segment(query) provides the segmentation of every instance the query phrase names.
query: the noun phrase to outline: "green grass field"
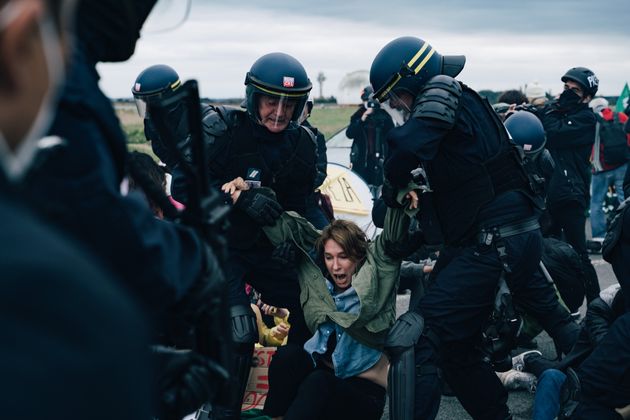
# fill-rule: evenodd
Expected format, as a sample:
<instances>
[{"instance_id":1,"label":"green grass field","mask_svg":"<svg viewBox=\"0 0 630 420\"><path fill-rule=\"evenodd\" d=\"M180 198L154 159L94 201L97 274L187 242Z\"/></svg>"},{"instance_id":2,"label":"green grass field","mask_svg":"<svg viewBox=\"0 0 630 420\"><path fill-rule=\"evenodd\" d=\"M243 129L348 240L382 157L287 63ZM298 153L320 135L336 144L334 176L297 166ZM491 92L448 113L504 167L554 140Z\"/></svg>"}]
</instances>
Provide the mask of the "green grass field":
<instances>
[{"instance_id":1,"label":"green grass field","mask_svg":"<svg viewBox=\"0 0 630 420\"><path fill-rule=\"evenodd\" d=\"M326 106L324 107L315 107L309 120L311 124L322 132L327 140L334 134L348 125L350 117L357 107L353 106ZM116 110L122 126L128 137L128 142L130 150L135 150L150 153L150 146L145 140L143 124L134 107L130 106L117 106Z\"/></svg>"},{"instance_id":2,"label":"green grass field","mask_svg":"<svg viewBox=\"0 0 630 420\"><path fill-rule=\"evenodd\" d=\"M331 107L314 108L309 119L311 124L322 132L327 140L334 134L349 124L350 116L357 110L356 106L329 106Z\"/></svg>"}]
</instances>

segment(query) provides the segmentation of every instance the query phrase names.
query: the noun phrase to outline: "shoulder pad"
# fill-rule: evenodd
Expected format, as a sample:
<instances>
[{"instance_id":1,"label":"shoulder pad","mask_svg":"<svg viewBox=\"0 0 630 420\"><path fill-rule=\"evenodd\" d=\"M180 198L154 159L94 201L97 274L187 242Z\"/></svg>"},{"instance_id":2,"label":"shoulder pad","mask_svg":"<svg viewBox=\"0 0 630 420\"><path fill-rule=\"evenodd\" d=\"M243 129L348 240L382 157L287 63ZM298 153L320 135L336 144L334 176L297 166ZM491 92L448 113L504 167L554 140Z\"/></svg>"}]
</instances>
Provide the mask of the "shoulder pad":
<instances>
[{"instance_id":1,"label":"shoulder pad","mask_svg":"<svg viewBox=\"0 0 630 420\"><path fill-rule=\"evenodd\" d=\"M460 101L462 94L462 87L459 82L450 76L442 75L438 75L429 80L425 85L416 99L412 113L412 118L430 119L439 121L445 123L450 128L454 126L456 119Z\"/></svg>"},{"instance_id":2,"label":"shoulder pad","mask_svg":"<svg viewBox=\"0 0 630 420\"><path fill-rule=\"evenodd\" d=\"M221 136L232 127L235 126L240 116L239 114L243 114L246 112L240 108L221 106L206 106L202 111L202 123L204 132L208 135L215 137Z\"/></svg>"}]
</instances>

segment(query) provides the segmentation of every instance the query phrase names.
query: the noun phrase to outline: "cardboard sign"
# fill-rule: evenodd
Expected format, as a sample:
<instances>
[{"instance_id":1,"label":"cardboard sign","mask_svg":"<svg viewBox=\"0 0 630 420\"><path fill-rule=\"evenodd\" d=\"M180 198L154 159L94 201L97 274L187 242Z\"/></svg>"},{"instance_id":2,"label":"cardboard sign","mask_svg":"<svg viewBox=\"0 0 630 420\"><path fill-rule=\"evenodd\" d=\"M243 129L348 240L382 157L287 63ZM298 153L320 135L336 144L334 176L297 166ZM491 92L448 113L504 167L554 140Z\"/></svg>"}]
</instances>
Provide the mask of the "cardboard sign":
<instances>
[{"instance_id":1,"label":"cardboard sign","mask_svg":"<svg viewBox=\"0 0 630 420\"><path fill-rule=\"evenodd\" d=\"M370 216L372 200L369 188L361 178L346 168L340 165L328 164L327 169L327 177L319 189L330 197L335 213L345 213L360 216Z\"/></svg>"},{"instance_id":2,"label":"cardboard sign","mask_svg":"<svg viewBox=\"0 0 630 420\"><path fill-rule=\"evenodd\" d=\"M272 357L276 351L276 347L261 347L254 349L253 358L254 367L251 368L241 408L242 411L253 409L263 409L267 395L269 386L268 381L268 370Z\"/></svg>"},{"instance_id":3,"label":"cardboard sign","mask_svg":"<svg viewBox=\"0 0 630 420\"><path fill-rule=\"evenodd\" d=\"M328 163L327 168L327 177L320 188L321 192L326 194L330 197L334 212L335 218L349 220L355 222L366 234L372 240L380 231L372 222L371 212L373 205L372 194L369 187L361 177L342 165L334 163Z\"/></svg>"}]
</instances>

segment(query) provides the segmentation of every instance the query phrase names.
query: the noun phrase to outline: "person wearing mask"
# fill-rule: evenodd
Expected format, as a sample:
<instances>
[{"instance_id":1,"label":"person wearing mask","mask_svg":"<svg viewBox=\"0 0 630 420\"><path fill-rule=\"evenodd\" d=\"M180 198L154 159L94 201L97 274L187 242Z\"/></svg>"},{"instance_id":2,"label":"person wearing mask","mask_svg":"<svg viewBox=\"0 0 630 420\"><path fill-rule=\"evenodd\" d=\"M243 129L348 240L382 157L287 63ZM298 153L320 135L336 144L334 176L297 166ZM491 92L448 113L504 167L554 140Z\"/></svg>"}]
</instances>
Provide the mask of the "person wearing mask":
<instances>
[{"instance_id":1,"label":"person wearing mask","mask_svg":"<svg viewBox=\"0 0 630 420\"><path fill-rule=\"evenodd\" d=\"M111 274L79 245L40 219L21 196L20 185L36 157L38 140L45 135L53 115L60 87L64 80L65 58L71 48L70 39L76 8L76 1L22 0L0 0L0 216L2 220L0 260L0 327L6 344L0 350L0 390L3 396L0 407L3 417L31 420L46 418L57 420L87 416L94 419L132 419L149 418L152 412L151 379L153 373L149 360L149 324L137 305Z\"/></svg>"},{"instance_id":2,"label":"person wearing mask","mask_svg":"<svg viewBox=\"0 0 630 420\"><path fill-rule=\"evenodd\" d=\"M443 56L424 40L409 36L395 39L383 47L372 63L370 78L377 101L386 102L407 116L405 124L390 131L388 138L390 156L385 165L384 199L389 206L397 205L391 198L414 178L422 180L426 193L420 197L420 213L434 214L445 242L432 273L433 281L417 305L398 319L391 332L407 330L408 316L419 315L424 319L424 328L414 327L405 335L414 345L415 363L410 363L413 395L390 395L390 404L408 404L413 400L413 418L434 419L439 407L441 390L438 367L463 406L473 418L510 418L506 392L487 360L503 362L481 345L481 330L489 322L500 283L508 287L515 306L519 306L536 318L564 351L568 352L579 330L566 310L562 309L552 288L538 272L542 243L533 191L519 153L494 110L479 94L454 78L464 68L464 56Z\"/></svg>"},{"instance_id":3,"label":"person wearing mask","mask_svg":"<svg viewBox=\"0 0 630 420\"><path fill-rule=\"evenodd\" d=\"M590 201L590 157L595 137L596 117L587 105L597 92L599 81L592 71L584 67L575 67L568 70L561 79L564 84L562 93L559 98L537 111L537 115L541 120L547 136L547 147L555 162L555 169L550 181L547 204L552 221L551 235L564 239L572 245L582 260L584 269L587 275L585 287L586 297L588 302L597 297L600 290L596 272L591 263L586 246L585 230L586 214Z\"/></svg>"}]
</instances>

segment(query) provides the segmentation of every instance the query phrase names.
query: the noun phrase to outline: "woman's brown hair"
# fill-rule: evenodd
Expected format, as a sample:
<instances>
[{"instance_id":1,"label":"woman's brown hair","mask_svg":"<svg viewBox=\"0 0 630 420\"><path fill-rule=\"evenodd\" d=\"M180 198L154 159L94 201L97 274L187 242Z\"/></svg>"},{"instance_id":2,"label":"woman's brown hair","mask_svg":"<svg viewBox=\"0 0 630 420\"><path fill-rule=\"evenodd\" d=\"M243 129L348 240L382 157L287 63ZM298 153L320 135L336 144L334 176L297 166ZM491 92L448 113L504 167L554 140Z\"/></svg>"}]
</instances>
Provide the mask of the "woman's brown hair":
<instances>
[{"instance_id":1,"label":"woman's brown hair","mask_svg":"<svg viewBox=\"0 0 630 420\"><path fill-rule=\"evenodd\" d=\"M338 219L332 221L329 225L324 228L320 236L317 240L315 245L317 250L318 256L323 259L324 253L324 248L327 241L331 239L338 243L350 259L358 262L364 259L367 253L368 245L367 237L361 228L353 222L346 220Z\"/></svg>"}]
</instances>

